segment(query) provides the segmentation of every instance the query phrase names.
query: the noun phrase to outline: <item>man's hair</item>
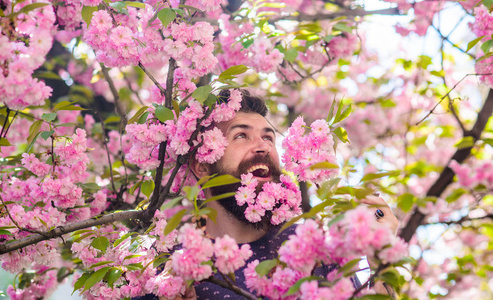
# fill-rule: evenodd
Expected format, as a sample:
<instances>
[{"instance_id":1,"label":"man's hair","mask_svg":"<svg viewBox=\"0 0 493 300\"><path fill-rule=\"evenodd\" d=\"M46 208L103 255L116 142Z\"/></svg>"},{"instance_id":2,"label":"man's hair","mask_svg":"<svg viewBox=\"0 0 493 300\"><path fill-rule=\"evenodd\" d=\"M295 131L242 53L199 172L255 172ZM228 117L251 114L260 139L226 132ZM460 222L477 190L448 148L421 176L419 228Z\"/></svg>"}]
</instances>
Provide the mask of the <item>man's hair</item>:
<instances>
[{"instance_id":1,"label":"man's hair","mask_svg":"<svg viewBox=\"0 0 493 300\"><path fill-rule=\"evenodd\" d=\"M257 113L264 117L267 115L268 109L266 105L264 100L260 97L251 95L249 91L244 89L239 89L242 95L241 107L239 111L246 113ZM221 91L218 95L218 103L227 103L231 94L230 90L226 89Z\"/></svg>"}]
</instances>

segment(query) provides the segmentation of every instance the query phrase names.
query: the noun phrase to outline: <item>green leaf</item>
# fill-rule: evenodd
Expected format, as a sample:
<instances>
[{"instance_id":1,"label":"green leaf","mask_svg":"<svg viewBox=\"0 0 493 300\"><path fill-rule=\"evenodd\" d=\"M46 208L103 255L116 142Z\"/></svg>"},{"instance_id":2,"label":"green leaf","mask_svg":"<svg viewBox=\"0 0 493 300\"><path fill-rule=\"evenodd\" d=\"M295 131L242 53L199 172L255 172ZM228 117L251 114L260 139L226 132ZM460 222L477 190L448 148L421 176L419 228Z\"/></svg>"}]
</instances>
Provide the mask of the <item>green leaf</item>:
<instances>
[{"instance_id":1,"label":"green leaf","mask_svg":"<svg viewBox=\"0 0 493 300\"><path fill-rule=\"evenodd\" d=\"M106 279L108 286L113 287L114 283L120 278L123 272L119 269L117 268L113 268L109 270L109 271L106 275Z\"/></svg>"},{"instance_id":2,"label":"green leaf","mask_svg":"<svg viewBox=\"0 0 493 300\"><path fill-rule=\"evenodd\" d=\"M335 124L340 122L342 121L349 116L352 111L352 108L351 103L350 105L346 107L342 113L339 113L338 111L338 116L337 114L333 123ZM342 104L341 105L342 107Z\"/></svg>"},{"instance_id":3,"label":"green leaf","mask_svg":"<svg viewBox=\"0 0 493 300\"><path fill-rule=\"evenodd\" d=\"M140 254L132 254L134 255L129 255L125 257L124 257L123 261L129 259L140 257L144 256Z\"/></svg>"},{"instance_id":4,"label":"green leaf","mask_svg":"<svg viewBox=\"0 0 493 300\"><path fill-rule=\"evenodd\" d=\"M377 179L388 176L395 176L401 173L399 172L401 171L395 170L393 171L382 172L376 173L369 173L363 176L361 180L361 182L369 181L372 180Z\"/></svg>"},{"instance_id":5,"label":"green leaf","mask_svg":"<svg viewBox=\"0 0 493 300\"><path fill-rule=\"evenodd\" d=\"M9 143L8 139L2 137L1 139L0 137L0 146L11 146L10 141Z\"/></svg>"},{"instance_id":6,"label":"green leaf","mask_svg":"<svg viewBox=\"0 0 493 300\"><path fill-rule=\"evenodd\" d=\"M456 201L458 199L463 195L467 193L467 190L466 190L462 188L460 188L453 190L453 191L446 199L447 203L451 203Z\"/></svg>"},{"instance_id":7,"label":"green leaf","mask_svg":"<svg viewBox=\"0 0 493 300\"><path fill-rule=\"evenodd\" d=\"M0 235L13 235L10 231L6 230L0 229Z\"/></svg>"},{"instance_id":8,"label":"green leaf","mask_svg":"<svg viewBox=\"0 0 493 300\"><path fill-rule=\"evenodd\" d=\"M126 3L125 3L122 1L119 1L115 2L109 3L109 7L110 6L120 13L122 13L126 14Z\"/></svg>"},{"instance_id":9,"label":"green leaf","mask_svg":"<svg viewBox=\"0 0 493 300\"><path fill-rule=\"evenodd\" d=\"M164 230L164 235L167 235L172 231L178 227L187 211L186 209L182 209L173 215L168 221Z\"/></svg>"},{"instance_id":10,"label":"green leaf","mask_svg":"<svg viewBox=\"0 0 493 300\"><path fill-rule=\"evenodd\" d=\"M47 140L54 132L54 130L50 130L52 131L45 131L40 133L40 136L45 140Z\"/></svg>"},{"instance_id":11,"label":"green leaf","mask_svg":"<svg viewBox=\"0 0 493 300\"><path fill-rule=\"evenodd\" d=\"M105 236L101 236L93 239L91 243L91 246L103 252L105 252L109 245L109 240Z\"/></svg>"},{"instance_id":12,"label":"green leaf","mask_svg":"<svg viewBox=\"0 0 493 300\"><path fill-rule=\"evenodd\" d=\"M110 267L104 267L93 273L86 281L85 279L84 288L83 292L84 291L89 289L97 283L101 281L105 276L108 271L109 271Z\"/></svg>"},{"instance_id":13,"label":"green leaf","mask_svg":"<svg viewBox=\"0 0 493 300\"><path fill-rule=\"evenodd\" d=\"M230 67L221 73L218 78L218 81L229 80L236 78L237 75L244 73L249 69L247 66L243 65L236 65Z\"/></svg>"},{"instance_id":14,"label":"green leaf","mask_svg":"<svg viewBox=\"0 0 493 300\"><path fill-rule=\"evenodd\" d=\"M204 204L208 203L214 201L215 201L226 198L235 196L236 192L228 192L230 193L226 193L214 196L209 198L202 203Z\"/></svg>"},{"instance_id":15,"label":"green leaf","mask_svg":"<svg viewBox=\"0 0 493 300\"><path fill-rule=\"evenodd\" d=\"M224 174L226 175L220 175L213 178L208 181L203 185L202 184L202 189L204 189L219 186L232 184L236 183L241 182L241 180L229 174Z\"/></svg>"},{"instance_id":16,"label":"green leaf","mask_svg":"<svg viewBox=\"0 0 493 300\"><path fill-rule=\"evenodd\" d=\"M92 269L105 265L112 263L114 262L112 261L102 261L100 262L99 262L90 266L89 268Z\"/></svg>"},{"instance_id":17,"label":"green leaf","mask_svg":"<svg viewBox=\"0 0 493 300\"><path fill-rule=\"evenodd\" d=\"M43 123L43 120L38 120L34 122L33 123L30 127L29 131L29 135L27 139L28 144L29 143L32 143L39 132L40 129Z\"/></svg>"},{"instance_id":18,"label":"green leaf","mask_svg":"<svg viewBox=\"0 0 493 300\"><path fill-rule=\"evenodd\" d=\"M391 299L389 295L377 294L373 294L375 295L365 295L354 299L357 300L389 300Z\"/></svg>"},{"instance_id":19,"label":"green leaf","mask_svg":"<svg viewBox=\"0 0 493 300\"><path fill-rule=\"evenodd\" d=\"M161 206L160 210L162 211L173 207L182 200L183 200L183 197L181 196L174 198L167 201Z\"/></svg>"},{"instance_id":20,"label":"green leaf","mask_svg":"<svg viewBox=\"0 0 493 300\"><path fill-rule=\"evenodd\" d=\"M336 23L333 27L333 30L346 32L348 33L352 33L352 28L348 26L345 22L338 22L340 23Z\"/></svg>"},{"instance_id":21,"label":"green leaf","mask_svg":"<svg viewBox=\"0 0 493 300\"><path fill-rule=\"evenodd\" d=\"M315 281L317 281L321 279L320 277L316 276L308 276L310 277L305 277L298 280L295 284L291 286L287 292L283 295L283 298L289 296L293 295L299 291L301 284L307 281L317 280Z\"/></svg>"},{"instance_id":22,"label":"green leaf","mask_svg":"<svg viewBox=\"0 0 493 300\"><path fill-rule=\"evenodd\" d=\"M292 62L294 62L298 56L298 52L295 48L291 48L284 52L284 57L287 61Z\"/></svg>"},{"instance_id":23,"label":"green leaf","mask_svg":"<svg viewBox=\"0 0 493 300\"><path fill-rule=\"evenodd\" d=\"M129 232L127 233L126 233L119 238L113 243L113 247L116 247L128 238L137 233L133 232Z\"/></svg>"},{"instance_id":24,"label":"green leaf","mask_svg":"<svg viewBox=\"0 0 493 300\"><path fill-rule=\"evenodd\" d=\"M344 274L344 276L347 276L359 270L354 270L355 266L357 266L361 260L361 258L357 258L350 261L349 261L340 268L339 267L338 272Z\"/></svg>"},{"instance_id":25,"label":"green leaf","mask_svg":"<svg viewBox=\"0 0 493 300\"><path fill-rule=\"evenodd\" d=\"M162 23L164 27L167 27L170 23L174 21L176 17L176 13L173 9L169 8L164 8L158 12L157 16Z\"/></svg>"},{"instance_id":26,"label":"green leaf","mask_svg":"<svg viewBox=\"0 0 493 300\"><path fill-rule=\"evenodd\" d=\"M397 200L398 206L401 210L405 212L409 212L413 206L416 198L415 196L409 193L405 193L405 194L400 195Z\"/></svg>"},{"instance_id":27,"label":"green leaf","mask_svg":"<svg viewBox=\"0 0 493 300\"><path fill-rule=\"evenodd\" d=\"M74 289L72 293L72 295L77 290L83 287L86 281L92 274L93 273L83 273L79 278L74 284Z\"/></svg>"},{"instance_id":28,"label":"green leaf","mask_svg":"<svg viewBox=\"0 0 493 300\"><path fill-rule=\"evenodd\" d=\"M106 124L115 123L120 123L121 119L121 117L120 116L112 115L108 117L104 120L105 125Z\"/></svg>"},{"instance_id":29,"label":"green leaf","mask_svg":"<svg viewBox=\"0 0 493 300\"><path fill-rule=\"evenodd\" d=\"M146 180L146 181L142 183L141 192L149 198L151 194L154 190L155 186L155 184L153 180Z\"/></svg>"},{"instance_id":30,"label":"green leaf","mask_svg":"<svg viewBox=\"0 0 493 300\"><path fill-rule=\"evenodd\" d=\"M73 102L67 101L63 101L58 103L54 106L53 111L55 112L59 110L60 110L65 107L73 104Z\"/></svg>"},{"instance_id":31,"label":"green leaf","mask_svg":"<svg viewBox=\"0 0 493 300\"><path fill-rule=\"evenodd\" d=\"M38 70L33 73L32 77L42 79L43 79L62 80L60 76L57 74L51 71L40 71Z\"/></svg>"},{"instance_id":32,"label":"green leaf","mask_svg":"<svg viewBox=\"0 0 493 300\"><path fill-rule=\"evenodd\" d=\"M453 146L459 149L469 148L474 146L475 142L474 138L471 136L468 136L464 137Z\"/></svg>"},{"instance_id":33,"label":"green leaf","mask_svg":"<svg viewBox=\"0 0 493 300\"><path fill-rule=\"evenodd\" d=\"M25 6L18 11L17 14L26 13L27 13L38 8L43 7L50 4L46 3L33 3Z\"/></svg>"},{"instance_id":34,"label":"green leaf","mask_svg":"<svg viewBox=\"0 0 493 300\"><path fill-rule=\"evenodd\" d=\"M91 22L92 18L94 12L98 10L98 7L96 6L83 6L81 13L82 17L82 18L87 25L87 29L88 28Z\"/></svg>"},{"instance_id":35,"label":"green leaf","mask_svg":"<svg viewBox=\"0 0 493 300\"><path fill-rule=\"evenodd\" d=\"M186 197L187 199L192 200L197 199L197 197L200 191L200 188L197 186L187 186L183 187L183 189L184 193L185 191Z\"/></svg>"},{"instance_id":36,"label":"green leaf","mask_svg":"<svg viewBox=\"0 0 493 300\"><path fill-rule=\"evenodd\" d=\"M169 260L169 254L165 253L162 253L152 261L153 267L156 268L162 264Z\"/></svg>"},{"instance_id":37,"label":"green leaf","mask_svg":"<svg viewBox=\"0 0 493 300\"><path fill-rule=\"evenodd\" d=\"M278 261L277 259L273 259L269 260L265 260L261 262L257 265L255 269L256 273L260 275L260 277L267 275L270 271L273 268L277 265Z\"/></svg>"},{"instance_id":38,"label":"green leaf","mask_svg":"<svg viewBox=\"0 0 493 300\"><path fill-rule=\"evenodd\" d=\"M345 129L341 127L337 127L337 128L333 130L334 134L336 134L336 135L339 139L340 140L345 143L349 143L349 141L347 133Z\"/></svg>"},{"instance_id":39,"label":"green leaf","mask_svg":"<svg viewBox=\"0 0 493 300\"><path fill-rule=\"evenodd\" d=\"M131 124L137 122L142 115L146 112L148 108L147 106L143 106L136 112L134 116L129 119L128 124Z\"/></svg>"},{"instance_id":40,"label":"green leaf","mask_svg":"<svg viewBox=\"0 0 493 300\"><path fill-rule=\"evenodd\" d=\"M142 181L139 181L133 185L129 190L129 194L133 195L135 191L136 190L142 185Z\"/></svg>"},{"instance_id":41,"label":"green leaf","mask_svg":"<svg viewBox=\"0 0 493 300\"><path fill-rule=\"evenodd\" d=\"M205 85L207 86L202 86L197 88L192 94L192 97L201 103L202 103L207 99L213 88L209 85Z\"/></svg>"},{"instance_id":42,"label":"green leaf","mask_svg":"<svg viewBox=\"0 0 493 300\"><path fill-rule=\"evenodd\" d=\"M323 202L311 208L310 211L302 214L293 218L284 224L279 231L278 234L298 221L298 220L311 218L320 212L326 207L331 204L330 202L326 201Z\"/></svg>"},{"instance_id":43,"label":"green leaf","mask_svg":"<svg viewBox=\"0 0 493 300\"><path fill-rule=\"evenodd\" d=\"M128 1L121 1L127 6L135 7L138 8L145 9L145 4L140 2Z\"/></svg>"},{"instance_id":44,"label":"green leaf","mask_svg":"<svg viewBox=\"0 0 493 300\"><path fill-rule=\"evenodd\" d=\"M490 49L493 44L493 40L489 39L491 40L488 40L481 45L481 48L485 54L486 53L489 52Z\"/></svg>"},{"instance_id":45,"label":"green leaf","mask_svg":"<svg viewBox=\"0 0 493 300\"><path fill-rule=\"evenodd\" d=\"M309 167L311 169L309 170L322 169L339 169L339 167L337 164L331 163L327 161L323 162L322 162L314 164Z\"/></svg>"},{"instance_id":46,"label":"green leaf","mask_svg":"<svg viewBox=\"0 0 493 300\"><path fill-rule=\"evenodd\" d=\"M198 213L201 216L208 216L214 223L216 222L217 212L216 210L210 207L207 207L200 209Z\"/></svg>"},{"instance_id":47,"label":"green leaf","mask_svg":"<svg viewBox=\"0 0 493 300\"><path fill-rule=\"evenodd\" d=\"M329 43L335 36L330 34L326 36L322 39L327 43Z\"/></svg>"},{"instance_id":48,"label":"green leaf","mask_svg":"<svg viewBox=\"0 0 493 300\"><path fill-rule=\"evenodd\" d=\"M168 120L172 120L174 119L174 115L171 109L164 107L166 106L160 105L156 107L155 111L155 115L158 119L160 121L163 123L167 121Z\"/></svg>"},{"instance_id":49,"label":"green leaf","mask_svg":"<svg viewBox=\"0 0 493 300\"><path fill-rule=\"evenodd\" d=\"M398 272L394 269L390 269L390 270L383 273L379 276L378 277L382 279L384 281L390 284L395 287L399 286L399 278L400 276Z\"/></svg>"},{"instance_id":50,"label":"green leaf","mask_svg":"<svg viewBox=\"0 0 493 300\"><path fill-rule=\"evenodd\" d=\"M216 105L217 100L217 96L216 96L213 94L209 94L207 99L204 101L204 105L209 106L207 107L212 107L215 103Z\"/></svg>"},{"instance_id":51,"label":"green leaf","mask_svg":"<svg viewBox=\"0 0 493 300\"><path fill-rule=\"evenodd\" d=\"M142 124L146 123L149 113L149 111L147 111L138 119L137 123L140 124Z\"/></svg>"},{"instance_id":52,"label":"green leaf","mask_svg":"<svg viewBox=\"0 0 493 300\"><path fill-rule=\"evenodd\" d=\"M491 9L493 5L493 0L483 0L483 5L491 11Z\"/></svg>"},{"instance_id":53,"label":"green leaf","mask_svg":"<svg viewBox=\"0 0 493 300\"><path fill-rule=\"evenodd\" d=\"M43 113L41 117L44 120L48 122L50 122L56 119L57 115L56 113Z\"/></svg>"},{"instance_id":54,"label":"green leaf","mask_svg":"<svg viewBox=\"0 0 493 300\"><path fill-rule=\"evenodd\" d=\"M93 235L95 234L92 232L90 233L88 233L80 236L73 241L75 243L80 242L80 241Z\"/></svg>"}]
</instances>

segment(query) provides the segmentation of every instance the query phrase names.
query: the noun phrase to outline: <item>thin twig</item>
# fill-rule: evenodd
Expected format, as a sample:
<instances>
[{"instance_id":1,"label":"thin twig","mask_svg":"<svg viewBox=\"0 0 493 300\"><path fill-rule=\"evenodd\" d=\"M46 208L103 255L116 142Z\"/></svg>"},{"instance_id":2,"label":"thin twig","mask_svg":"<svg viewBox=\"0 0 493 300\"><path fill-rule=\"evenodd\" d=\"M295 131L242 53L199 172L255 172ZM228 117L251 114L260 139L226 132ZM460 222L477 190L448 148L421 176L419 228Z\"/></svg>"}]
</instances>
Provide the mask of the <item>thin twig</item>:
<instances>
[{"instance_id":1,"label":"thin twig","mask_svg":"<svg viewBox=\"0 0 493 300\"><path fill-rule=\"evenodd\" d=\"M112 79L109 75L108 70L102 63L100 64L102 72L105 78L109 85L112 94L114 98L115 110L117 114L121 117L122 123L122 127L125 127L126 123L126 114L119 97L118 92Z\"/></svg>"},{"instance_id":2,"label":"thin twig","mask_svg":"<svg viewBox=\"0 0 493 300\"><path fill-rule=\"evenodd\" d=\"M7 114L5 118L4 123L2 127L2 129L0 133L0 139L1 137L6 137L6 133L5 132L5 136L4 135L4 131L6 131L6 128L8 123L10 112L11 110L7 107L6 106Z\"/></svg>"},{"instance_id":3,"label":"thin twig","mask_svg":"<svg viewBox=\"0 0 493 300\"><path fill-rule=\"evenodd\" d=\"M150 79L156 86L161 91L159 92L163 95L165 95L166 91L162 86L154 77L144 66L144 65L139 61L138 65Z\"/></svg>"},{"instance_id":4,"label":"thin twig","mask_svg":"<svg viewBox=\"0 0 493 300\"><path fill-rule=\"evenodd\" d=\"M142 106L144 106L145 105L142 100L140 96L137 91L133 89L131 81L128 78L124 72L122 72L124 80L125 80L129 89L137 98L137 99Z\"/></svg>"},{"instance_id":5,"label":"thin twig","mask_svg":"<svg viewBox=\"0 0 493 300\"><path fill-rule=\"evenodd\" d=\"M103 136L103 143L106 151L109 167L110 176L112 188L115 194L118 195L114 182L114 177L112 167L112 163L109 150L107 143L107 139L106 130L104 125L104 121L99 113L99 112L96 111L95 114L99 119L101 124Z\"/></svg>"},{"instance_id":6,"label":"thin twig","mask_svg":"<svg viewBox=\"0 0 493 300\"><path fill-rule=\"evenodd\" d=\"M418 125L428 118L443 101L449 95L466 77L471 76L483 76L492 75L493 73L482 74L472 73L471 74L467 74L456 83L440 100L427 114L426 116L425 116L419 121L415 124L416 126Z\"/></svg>"}]
</instances>

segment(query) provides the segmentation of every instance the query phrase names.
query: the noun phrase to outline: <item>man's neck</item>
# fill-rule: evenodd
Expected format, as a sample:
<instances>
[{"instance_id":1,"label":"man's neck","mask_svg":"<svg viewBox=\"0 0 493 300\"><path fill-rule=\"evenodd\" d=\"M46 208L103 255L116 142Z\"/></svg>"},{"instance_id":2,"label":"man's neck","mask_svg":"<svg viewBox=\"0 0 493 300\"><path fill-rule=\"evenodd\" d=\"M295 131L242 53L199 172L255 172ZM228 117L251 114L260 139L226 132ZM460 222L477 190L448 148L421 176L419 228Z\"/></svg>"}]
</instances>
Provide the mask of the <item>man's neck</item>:
<instances>
[{"instance_id":1,"label":"man's neck","mask_svg":"<svg viewBox=\"0 0 493 300\"><path fill-rule=\"evenodd\" d=\"M206 226L206 231L209 236L214 239L220 237L227 235L235 239L236 242L241 244L245 243L249 243L255 241L259 239L266 234L267 230L258 230L250 226L246 225L231 215L220 205L216 202L212 202L207 205L217 211L216 222L212 221L211 219L207 219Z\"/></svg>"}]
</instances>

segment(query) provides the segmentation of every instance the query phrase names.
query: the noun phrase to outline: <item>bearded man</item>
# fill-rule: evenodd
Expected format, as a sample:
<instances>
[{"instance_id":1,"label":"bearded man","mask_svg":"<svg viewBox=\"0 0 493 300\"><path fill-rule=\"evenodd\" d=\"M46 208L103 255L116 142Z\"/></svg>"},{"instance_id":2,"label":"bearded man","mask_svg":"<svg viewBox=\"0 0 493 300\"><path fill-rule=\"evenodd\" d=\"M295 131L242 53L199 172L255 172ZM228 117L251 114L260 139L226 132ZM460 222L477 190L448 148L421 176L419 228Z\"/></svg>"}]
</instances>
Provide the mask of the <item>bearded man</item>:
<instances>
[{"instance_id":1,"label":"bearded man","mask_svg":"<svg viewBox=\"0 0 493 300\"><path fill-rule=\"evenodd\" d=\"M258 193L266 182L274 182L279 183L281 174L279 156L276 146L276 132L265 117L268 111L264 101L260 98L253 96L246 90L241 90L242 96L241 108L232 120L211 125L219 128L227 139L228 145L222 158L214 164L200 163L193 159L189 165L191 170L197 179L214 174L230 174L238 178L243 174L251 173L258 183L256 188ZM252 223L244 216L247 205L239 206L233 196L206 204L217 211L216 222L206 219L206 233L210 238L215 239L227 235L235 239L238 244L249 244L253 253L247 263L257 259L261 261L276 258L279 247L295 230L296 226L292 226L278 234L280 227L271 224L272 211L267 211L258 222ZM202 282L187 290L182 299L245 299L229 289L223 288L209 282ZM383 199L371 197L363 202L372 205L380 205L379 211L384 214L378 220L387 224L395 231L399 223ZM205 190L205 197L208 198L229 192L235 192L242 185L238 183ZM235 282L238 287L249 290L245 283L244 266L235 272ZM335 265L324 265L315 269L315 275L325 277L331 270L336 269ZM229 90L223 90L218 96L219 100L223 101L229 98L230 94ZM361 285L355 276L352 280L355 288ZM140 299L153 299L147 296ZM378 292L385 291L380 288ZM220 274L215 274L221 279Z\"/></svg>"}]
</instances>

